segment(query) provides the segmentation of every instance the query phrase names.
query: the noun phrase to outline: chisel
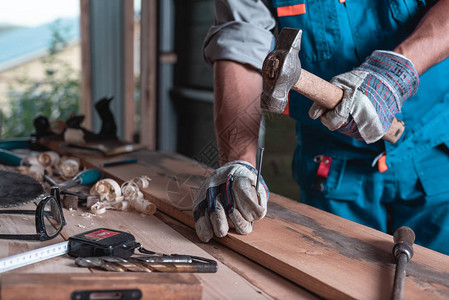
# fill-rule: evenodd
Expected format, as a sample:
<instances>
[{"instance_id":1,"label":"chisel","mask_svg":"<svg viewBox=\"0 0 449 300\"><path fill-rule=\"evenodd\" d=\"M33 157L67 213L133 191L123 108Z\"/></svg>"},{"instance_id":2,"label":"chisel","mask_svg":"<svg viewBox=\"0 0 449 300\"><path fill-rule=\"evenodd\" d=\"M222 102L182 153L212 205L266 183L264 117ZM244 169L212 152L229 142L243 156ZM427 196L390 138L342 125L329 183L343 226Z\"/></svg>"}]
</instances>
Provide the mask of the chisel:
<instances>
[{"instance_id":1,"label":"chisel","mask_svg":"<svg viewBox=\"0 0 449 300\"><path fill-rule=\"evenodd\" d=\"M413 244L415 240L415 235L412 229L406 226L402 226L395 231L393 236L394 242L393 253L396 263L396 268L392 298L394 300L399 300L403 298L404 289L407 264L413 256Z\"/></svg>"}]
</instances>

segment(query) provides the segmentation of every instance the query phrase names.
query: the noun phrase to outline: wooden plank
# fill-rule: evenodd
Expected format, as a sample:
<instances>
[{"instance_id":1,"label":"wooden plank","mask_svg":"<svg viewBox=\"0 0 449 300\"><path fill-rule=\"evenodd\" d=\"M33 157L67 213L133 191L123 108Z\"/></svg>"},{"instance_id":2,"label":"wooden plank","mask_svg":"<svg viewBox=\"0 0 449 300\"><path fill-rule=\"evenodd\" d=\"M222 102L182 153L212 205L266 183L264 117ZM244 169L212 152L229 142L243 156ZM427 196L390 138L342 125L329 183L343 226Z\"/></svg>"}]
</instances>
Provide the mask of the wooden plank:
<instances>
[{"instance_id":1,"label":"wooden plank","mask_svg":"<svg viewBox=\"0 0 449 300\"><path fill-rule=\"evenodd\" d=\"M254 230L251 234L244 236L232 233L218 241L322 297L336 299L384 299L390 296L394 273L394 264L390 253L393 245L391 236L300 203L287 199L271 193L268 214L264 219L256 222ZM150 176L153 180L149 188L145 190L145 195L158 206L160 210L192 227L194 223L191 213L187 207L200 183L209 174L210 170L179 155L146 151L141 151L131 154L139 159L138 164L132 166L103 169L105 175L124 181L143 174ZM415 245L415 255L408 265L405 294L405 299L441 299L449 297L449 256ZM84 158L87 163L98 164L102 159ZM174 206L184 208L183 212Z\"/></svg>"},{"instance_id":2,"label":"wooden plank","mask_svg":"<svg viewBox=\"0 0 449 300\"><path fill-rule=\"evenodd\" d=\"M124 100L124 139L127 141L132 141L135 130L135 126L136 122L135 117L135 103L134 94L135 90L134 69L134 2L133 0L123 1L124 11L123 9L124 19L124 37L123 41L124 53Z\"/></svg>"},{"instance_id":3,"label":"wooden plank","mask_svg":"<svg viewBox=\"0 0 449 300\"><path fill-rule=\"evenodd\" d=\"M201 299L202 289L200 283L193 274L168 274L146 273L104 273L99 274L70 274L50 273L43 276L40 274L10 274L2 276L1 294L0 298L5 299L16 300L30 299L30 294L32 299L77 299L76 294L85 291L93 292L92 296L84 299L124 299L124 290L136 290L141 293L143 299ZM106 298L105 295L110 295L110 298Z\"/></svg>"},{"instance_id":4,"label":"wooden plank","mask_svg":"<svg viewBox=\"0 0 449 300\"><path fill-rule=\"evenodd\" d=\"M275 299L318 299L318 297L305 290L292 282L280 277L279 275L250 260L213 240L207 243L203 243L199 241L195 232L193 229L158 211L155 215L166 224L173 228L196 245L201 248L235 272L260 289Z\"/></svg>"},{"instance_id":5,"label":"wooden plank","mask_svg":"<svg viewBox=\"0 0 449 300\"><path fill-rule=\"evenodd\" d=\"M67 272L82 273L89 273L88 269L73 268L74 262L63 257L57 257L17 269L12 270L6 273L35 273L54 272L63 273ZM34 216L16 215L10 215L2 214L0 224L0 233L7 234L31 234L36 233L35 222ZM49 241L32 241L34 242L17 240L0 240L0 258L3 258L55 244L64 241L63 237L59 236ZM18 207L14 209L36 209L36 205L33 203L29 203L29 204Z\"/></svg>"},{"instance_id":6,"label":"wooden plank","mask_svg":"<svg viewBox=\"0 0 449 300\"><path fill-rule=\"evenodd\" d=\"M140 139L140 143L147 145L149 149L156 149L156 115L157 105L156 101L157 97L157 72L158 68L157 64L158 42L157 36L158 28L158 9L157 0L142 0L141 5L141 92L141 107L140 112L141 116Z\"/></svg>"},{"instance_id":7,"label":"wooden plank","mask_svg":"<svg viewBox=\"0 0 449 300\"><path fill-rule=\"evenodd\" d=\"M135 236L136 240L142 244L144 248L154 251L169 254L175 253L182 254L199 256L213 259L213 257L192 243L170 227L159 220L155 216L141 215L134 211L126 212L109 210L103 215L88 217L83 217L84 211L80 209L65 214L68 225L62 230L62 236L66 239L73 235L93 229L103 227L128 232ZM218 273L195 273L195 275L200 281L203 288L203 294L205 299L266 299L269 297L253 286L237 274L224 265L219 262Z\"/></svg>"}]
</instances>

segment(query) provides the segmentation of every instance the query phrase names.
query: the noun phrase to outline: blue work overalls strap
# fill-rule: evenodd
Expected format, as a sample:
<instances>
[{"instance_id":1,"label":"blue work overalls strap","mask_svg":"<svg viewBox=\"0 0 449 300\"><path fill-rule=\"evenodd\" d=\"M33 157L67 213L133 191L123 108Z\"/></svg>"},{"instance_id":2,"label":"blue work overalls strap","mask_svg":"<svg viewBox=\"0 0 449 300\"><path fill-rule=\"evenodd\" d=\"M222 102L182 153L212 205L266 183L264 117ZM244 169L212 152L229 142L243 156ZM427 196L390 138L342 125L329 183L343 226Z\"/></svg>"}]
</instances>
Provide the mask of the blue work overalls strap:
<instances>
[{"instance_id":1,"label":"blue work overalls strap","mask_svg":"<svg viewBox=\"0 0 449 300\"><path fill-rule=\"evenodd\" d=\"M420 78L420 84L417 94L406 101L397 117L405 122L406 129L402 137L396 144L380 141L370 145L327 129L319 120L313 120L307 115L312 102L295 92L290 93L289 113L297 122L298 141L293 163L294 175L301 187L302 201L375 228L387 231L387 206L391 207L401 199L414 197L424 203L429 196L435 198L435 185L437 197L447 211L449 196L449 171L449 167L437 169L436 164L445 162L449 155L445 143L449 144L449 79L449 58L426 71ZM391 50L409 35L431 5L425 1L397 0L357 1L339 0L307 1L303 0L272 0L273 11L278 17L279 29L290 27L303 29L300 57L303 68L326 80L360 65L373 50ZM333 158L329 176L324 183L324 191L312 190L318 165L313 160L316 155L325 155ZM388 171L380 174L371 164L375 157L386 151ZM439 217L445 221L440 225L449 229L449 217ZM429 241L422 242L441 251L441 244L435 246ZM401 176L407 176L408 172L413 172L407 182L403 182ZM408 222L406 216L397 216L398 222ZM433 161L422 160L433 152ZM407 224L397 224L393 221L390 227ZM407 212L412 215L414 205ZM449 248L448 241L444 247ZM412 192L414 186L417 190Z\"/></svg>"}]
</instances>

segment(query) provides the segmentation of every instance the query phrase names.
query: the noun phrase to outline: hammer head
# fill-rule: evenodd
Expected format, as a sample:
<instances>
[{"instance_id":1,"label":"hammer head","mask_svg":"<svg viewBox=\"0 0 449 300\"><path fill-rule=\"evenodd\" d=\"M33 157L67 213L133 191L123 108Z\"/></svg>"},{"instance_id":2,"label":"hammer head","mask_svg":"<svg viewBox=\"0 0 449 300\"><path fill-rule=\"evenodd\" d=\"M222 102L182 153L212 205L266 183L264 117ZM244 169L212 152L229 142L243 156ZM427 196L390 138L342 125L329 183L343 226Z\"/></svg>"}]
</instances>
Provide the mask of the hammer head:
<instances>
[{"instance_id":1,"label":"hammer head","mask_svg":"<svg viewBox=\"0 0 449 300\"><path fill-rule=\"evenodd\" d=\"M288 94L290 90L299 79L301 72L301 64L298 56L300 48L302 32L301 30L290 28L283 28L277 39L274 50L268 54L264 61L262 69L262 74L264 81L264 88L261 97L261 108L270 112L281 114L286 108L288 101Z\"/></svg>"}]
</instances>

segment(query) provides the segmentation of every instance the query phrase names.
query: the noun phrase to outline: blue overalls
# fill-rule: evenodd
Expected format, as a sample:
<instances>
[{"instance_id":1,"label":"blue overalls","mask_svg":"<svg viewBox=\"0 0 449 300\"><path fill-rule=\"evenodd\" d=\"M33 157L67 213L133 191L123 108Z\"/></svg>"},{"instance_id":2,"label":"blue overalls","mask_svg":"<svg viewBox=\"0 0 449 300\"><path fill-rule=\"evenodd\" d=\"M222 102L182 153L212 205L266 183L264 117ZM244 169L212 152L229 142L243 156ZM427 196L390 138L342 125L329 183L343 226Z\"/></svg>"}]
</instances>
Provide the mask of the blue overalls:
<instances>
[{"instance_id":1,"label":"blue overalls","mask_svg":"<svg viewBox=\"0 0 449 300\"><path fill-rule=\"evenodd\" d=\"M312 102L295 92L290 93L290 115L297 120L297 131L298 139L293 164L293 174L301 189L301 201L359 223L390 233L400 226L409 226L416 232L416 243L449 255L449 58L422 74L417 94L406 101L397 117L405 122L405 132L396 144L380 141L370 145L329 130L318 120L313 120L307 115ZM357 1L331 0L313 1L295 0L272 0L273 8L278 17L279 26L303 29L300 57L303 68L327 80L360 65L373 50L391 50L410 34L430 5L424 1L398 0ZM381 172L372 163L382 153L386 154L387 171Z\"/></svg>"}]
</instances>

